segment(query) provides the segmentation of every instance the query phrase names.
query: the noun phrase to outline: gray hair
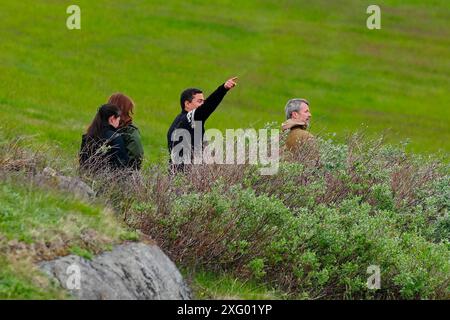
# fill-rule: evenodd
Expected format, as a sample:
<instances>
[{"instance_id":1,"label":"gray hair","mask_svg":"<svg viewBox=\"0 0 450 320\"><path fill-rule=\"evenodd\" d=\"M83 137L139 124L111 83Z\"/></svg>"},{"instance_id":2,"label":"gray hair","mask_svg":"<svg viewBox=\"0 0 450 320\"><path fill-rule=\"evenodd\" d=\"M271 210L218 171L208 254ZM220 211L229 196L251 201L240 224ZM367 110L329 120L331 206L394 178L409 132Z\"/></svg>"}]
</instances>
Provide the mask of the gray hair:
<instances>
[{"instance_id":1,"label":"gray hair","mask_svg":"<svg viewBox=\"0 0 450 320\"><path fill-rule=\"evenodd\" d=\"M301 107L301 104L304 103L308 105L309 107L309 103L306 99L296 98L288 101L285 107L285 109L286 119L290 119L292 115L293 112L299 112Z\"/></svg>"}]
</instances>

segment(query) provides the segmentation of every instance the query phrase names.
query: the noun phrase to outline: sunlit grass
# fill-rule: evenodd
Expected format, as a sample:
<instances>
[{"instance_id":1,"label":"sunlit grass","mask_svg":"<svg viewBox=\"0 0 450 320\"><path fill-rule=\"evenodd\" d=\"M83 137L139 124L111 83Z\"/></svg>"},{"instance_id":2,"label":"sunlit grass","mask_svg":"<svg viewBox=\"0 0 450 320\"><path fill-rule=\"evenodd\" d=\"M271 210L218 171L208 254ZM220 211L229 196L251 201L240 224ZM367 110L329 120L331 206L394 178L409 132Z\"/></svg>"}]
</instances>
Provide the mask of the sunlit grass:
<instances>
[{"instance_id":1,"label":"sunlit grass","mask_svg":"<svg viewBox=\"0 0 450 320\"><path fill-rule=\"evenodd\" d=\"M0 36L5 49L0 52L2 81L0 89L0 112L4 128L16 133L36 135L37 141L60 146L67 158L74 158L78 150L81 136L98 107L112 92L121 91L133 97L137 104L135 120L141 131L147 159L155 161L165 152L167 128L179 110L178 95L186 87L197 86L209 93L229 76L237 75L241 77L239 86L225 98L223 104L207 123L209 128L263 127L267 121L283 121L283 106L289 98L300 96L310 99L313 116L313 134L319 131L336 132L342 138L346 131L368 126L368 131L374 134L389 128L391 142L411 138L411 150L426 152L435 151L441 148L448 152L450 145L448 82L450 73L448 21L450 21L448 1L417 1L406 4L402 1L383 1L378 3L382 9L382 30L370 31L365 26L367 1L312 2L302 1L225 1L188 3L177 0L165 1L95 1L79 1L82 12L82 30L70 31L65 28L66 7L63 3L43 1L8 2L2 5Z\"/></svg>"}]
</instances>

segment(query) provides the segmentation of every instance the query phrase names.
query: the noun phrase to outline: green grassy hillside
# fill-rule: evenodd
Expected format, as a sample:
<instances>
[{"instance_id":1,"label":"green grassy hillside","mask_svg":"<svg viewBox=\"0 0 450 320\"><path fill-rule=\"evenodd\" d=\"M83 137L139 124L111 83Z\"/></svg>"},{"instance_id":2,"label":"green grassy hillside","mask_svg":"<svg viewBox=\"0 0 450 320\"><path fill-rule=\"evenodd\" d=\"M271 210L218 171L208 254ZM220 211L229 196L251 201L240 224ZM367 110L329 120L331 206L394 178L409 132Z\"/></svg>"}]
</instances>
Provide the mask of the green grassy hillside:
<instances>
[{"instance_id":1,"label":"green grassy hillside","mask_svg":"<svg viewBox=\"0 0 450 320\"><path fill-rule=\"evenodd\" d=\"M114 245L130 237L132 233L126 231L125 227L120 224L111 212L98 205L79 200L67 193L59 192L53 188L43 188L31 182L25 181L21 178L5 178L1 176L0 184L0 299L61 299L67 296L38 271L35 263L43 260L47 260L73 253L90 259L93 254L109 249Z\"/></svg>"},{"instance_id":2,"label":"green grassy hillside","mask_svg":"<svg viewBox=\"0 0 450 320\"><path fill-rule=\"evenodd\" d=\"M112 92L121 91L131 96L137 104L135 119L142 132L147 158L155 161L164 150L167 128L179 110L178 102L180 90L190 86L201 87L208 93L229 76L240 75L240 86L228 96L218 112L209 120L208 127L226 128L261 127L268 121L283 121L283 105L292 97L306 97L311 101L314 133L337 132L341 138L345 132L368 126L368 131L374 133L388 129L392 142L411 138L413 150L424 152L450 149L449 105L450 55L450 3L446 1L378 1L382 11L382 30L366 29L366 9L370 1L233 1L224 0L218 1L78 1L81 11L81 30L66 29L66 8L70 3L63 1L21 1L2 1L0 15L0 105L1 129L11 135L22 134L36 135L38 141L61 146L69 159L77 153L81 135L99 106Z\"/></svg>"},{"instance_id":3,"label":"green grassy hillside","mask_svg":"<svg viewBox=\"0 0 450 320\"><path fill-rule=\"evenodd\" d=\"M208 121L207 128L261 128L268 122L282 122L284 104L292 97L308 98L313 115L311 131L317 135L336 132L338 141L348 133L362 128L372 136L387 130L391 143L411 139L410 150L425 154L443 149L445 158L450 150L450 90L450 1L378 0L382 13L382 30L366 29L366 7L373 2L363 0L327 1L280 0L245 1L184 1L178 0L76 1L81 8L82 29L70 31L66 28L66 8L72 2L48 0L1 1L0 17L0 298L68 298L36 270L35 262L74 252L87 258L121 241L138 239L137 229L156 239L185 272L197 298L275 299L280 298L448 298L449 188L448 167L417 157L412 160L396 149L361 149L359 144L340 145L320 140L323 166L308 168L308 161L282 165L280 175L265 177L232 166L215 176L211 180L207 170L192 181L173 180L163 173L155 178L153 170L143 172L146 184L114 215L102 205L108 196L87 202L58 189L34 180L44 165L22 166L22 159L8 149L14 137L20 136L27 150L38 149L45 162L66 175L74 175L81 135L100 106L112 92L122 91L137 103L135 122L141 130L147 160L154 162L166 155L166 131L179 110L179 93L186 87L199 86L208 94L230 76L240 76L239 86L228 95L219 109ZM256 241L237 225L229 246L220 248L231 258L209 265L211 239L232 233L221 217L243 212L248 229L263 233ZM374 261L384 267L383 282L392 285L377 293L365 292L366 266ZM191 230L206 245L182 250L171 242L190 235ZM281 231L276 239L266 235L265 221L259 230L259 217L274 217L271 227ZM169 232L186 218L184 232ZM18 161L20 169L4 166L8 161ZM246 245L266 241L265 248ZM236 251L244 257L233 264ZM197 232L197 228L211 231L209 235ZM147 229L152 220L159 228ZM95 236L86 242L85 233ZM276 276L287 274L290 278L281 279ZM312 179L303 180L303 171Z\"/></svg>"}]
</instances>

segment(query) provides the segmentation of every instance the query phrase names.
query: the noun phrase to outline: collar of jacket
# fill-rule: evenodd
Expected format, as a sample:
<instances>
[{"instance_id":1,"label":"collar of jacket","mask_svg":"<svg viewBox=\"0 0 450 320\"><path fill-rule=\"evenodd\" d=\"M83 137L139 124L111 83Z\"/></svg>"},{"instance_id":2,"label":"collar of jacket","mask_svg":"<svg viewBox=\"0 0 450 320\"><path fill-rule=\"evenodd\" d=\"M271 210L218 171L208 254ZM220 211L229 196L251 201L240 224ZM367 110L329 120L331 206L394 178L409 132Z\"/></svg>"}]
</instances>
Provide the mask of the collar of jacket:
<instances>
[{"instance_id":1,"label":"collar of jacket","mask_svg":"<svg viewBox=\"0 0 450 320\"><path fill-rule=\"evenodd\" d=\"M103 127L104 129L108 130L117 131L117 128L113 127L111 124L107 123L108 124L104 124Z\"/></svg>"},{"instance_id":2,"label":"collar of jacket","mask_svg":"<svg viewBox=\"0 0 450 320\"><path fill-rule=\"evenodd\" d=\"M298 128L305 130L307 129L307 125L305 122L297 120L291 119L289 119L282 123L282 130L285 131L289 129Z\"/></svg>"}]
</instances>

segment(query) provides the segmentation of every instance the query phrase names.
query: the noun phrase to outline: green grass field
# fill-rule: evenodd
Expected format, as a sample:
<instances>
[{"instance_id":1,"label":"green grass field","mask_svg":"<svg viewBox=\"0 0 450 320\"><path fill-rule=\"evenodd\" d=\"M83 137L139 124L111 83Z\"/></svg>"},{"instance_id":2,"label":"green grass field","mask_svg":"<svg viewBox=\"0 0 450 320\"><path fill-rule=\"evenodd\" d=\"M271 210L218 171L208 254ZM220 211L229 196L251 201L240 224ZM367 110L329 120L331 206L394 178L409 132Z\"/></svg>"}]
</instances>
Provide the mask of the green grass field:
<instances>
[{"instance_id":1,"label":"green grass field","mask_svg":"<svg viewBox=\"0 0 450 320\"><path fill-rule=\"evenodd\" d=\"M0 179L0 299L60 299L65 297L63 291L50 284L47 278L38 272L35 262L50 259L71 253L88 258L93 254L88 250L94 249L98 252L106 250L126 239L131 239L132 232L128 232L124 226L119 223L111 211L105 210L102 206L80 200L66 193L59 192L51 188L43 189L22 179ZM95 238L88 243L83 240L83 235L90 231Z\"/></svg>"},{"instance_id":2,"label":"green grass field","mask_svg":"<svg viewBox=\"0 0 450 320\"><path fill-rule=\"evenodd\" d=\"M32 135L37 143L61 147L65 158L75 159L81 135L93 117L97 108L112 92L120 91L131 96L137 104L135 121L141 130L147 159L156 160L165 152L167 128L179 110L179 93L186 87L197 86L209 93L226 78L235 75L240 76L240 84L225 100L208 122L207 128L230 128L263 127L266 122L283 121L283 107L290 97L304 97L310 100L313 117L311 132L318 134L336 132L339 136L363 128L373 135L388 129L390 141L396 142L411 138L411 150L429 152L450 150L450 92L450 2L446 0L424 1L383 0L377 2L382 11L382 30L367 30L366 25L366 8L372 1L274 1L183 1L179 0L123 1L76 1L81 8L81 30L67 30L66 25L66 9L71 1L2 1L0 13L0 129L8 135Z\"/></svg>"},{"instance_id":3,"label":"green grass field","mask_svg":"<svg viewBox=\"0 0 450 320\"><path fill-rule=\"evenodd\" d=\"M238 87L231 92L207 124L207 128L261 128L268 122L282 122L286 100L301 96L310 100L313 116L311 131L319 136L335 132L340 140L348 133L363 129L373 136L387 131L390 143L411 139L410 150L425 153L450 150L450 22L450 2L446 0L381 0L377 2L382 11L382 30L368 30L366 8L373 1L359 0L331 1L278 0L242 1L220 0L215 1L183 0L76 1L81 8L81 30L68 30L66 9L72 1L44 0L0 1L0 152L0 157L8 158L10 153L1 149L12 137L31 137L22 143L46 153L47 158L63 164L55 168L73 174L81 136L98 108L114 92L120 91L132 97L137 105L135 121L141 131L147 160L155 161L166 155L166 131L179 110L179 94L185 88L194 86L204 89L207 95L230 76L240 76ZM88 258L94 254L81 238L83 229L96 230L98 237L93 245L97 252L123 240L135 240L136 234L99 204L85 202L63 192L43 188L26 182L25 178L7 178L0 176L0 299L32 298L37 299L68 298L61 290L52 286L37 270L32 261L69 253L77 254ZM283 294L256 283L239 281L230 275L205 272L188 274L197 298L286 299ZM38 255L43 242L56 243L45 258ZM23 246L26 259L17 253L16 246ZM65 246L57 247L60 239L66 239Z\"/></svg>"}]
</instances>

